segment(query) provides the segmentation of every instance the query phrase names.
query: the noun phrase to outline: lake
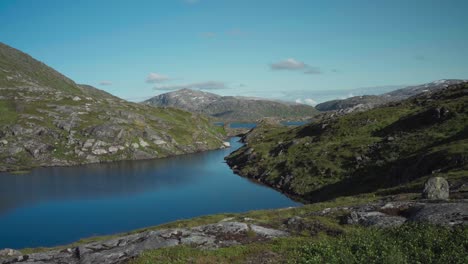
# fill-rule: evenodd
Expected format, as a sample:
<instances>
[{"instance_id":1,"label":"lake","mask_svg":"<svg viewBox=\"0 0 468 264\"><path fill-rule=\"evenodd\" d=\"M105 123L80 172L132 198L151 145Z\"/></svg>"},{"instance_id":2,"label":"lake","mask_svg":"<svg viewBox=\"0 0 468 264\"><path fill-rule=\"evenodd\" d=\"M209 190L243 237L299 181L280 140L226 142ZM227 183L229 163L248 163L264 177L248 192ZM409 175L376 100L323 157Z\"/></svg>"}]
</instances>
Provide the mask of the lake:
<instances>
[{"instance_id":1,"label":"lake","mask_svg":"<svg viewBox=\"0 0 468 264\"><path fill-rule=\"evenodd\" d=\"M232 122L234 123L229 123L229 127L232 128L249 128L247 129L255 128L257 125L257 123L248 123L236 122ZM310 123L310 121L282 121L279 123L285 126L299 126L304 125ZM214 122L213 124L217 126L223 126L226 124L223 122Z\"/></svg>"},{"instance_id":2,"label":"lake","mask_svg":"<svg viewBox=\"0 0 468 264\"><path fill-rule=\"evenodd\" d=\"M231 148L179 156L163 159L139 161L124 161L111 163L86 165L74 167L55 167L35 169L27 174L16 175L0 173L0 248L18 248L61 245L91 236L113 234L156 225L176 220L211 214L230 212L243 212L251 210L280 208L300 205L273 189L260 185L234 174L224 162L224 157L241 146L237 138L230 138Z\"/></svg>"}]
</instances>

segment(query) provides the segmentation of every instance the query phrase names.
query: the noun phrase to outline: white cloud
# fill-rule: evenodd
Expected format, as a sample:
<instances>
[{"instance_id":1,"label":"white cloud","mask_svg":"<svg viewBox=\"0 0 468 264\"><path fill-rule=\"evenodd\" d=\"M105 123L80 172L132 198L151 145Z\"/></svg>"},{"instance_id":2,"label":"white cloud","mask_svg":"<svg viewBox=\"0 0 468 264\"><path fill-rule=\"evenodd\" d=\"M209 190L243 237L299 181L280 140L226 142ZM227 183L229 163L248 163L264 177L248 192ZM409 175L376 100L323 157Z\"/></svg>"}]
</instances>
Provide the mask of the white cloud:
<instances>
[{"instance_id":1,"label":"white cloud","mask_svg":"<svg viewBox=\"0 0 468 264\"><path fill-rule=\"evenodd\" d=\"M270 68L273 70L280 70L297 71L301 71L305 74L315 75L319 74L323 74L319 67L314 67L307 64L301 61L297 60L293 58L289 58L275 63L270 64Z\"/></svg>"},{"instance_id":2,"label":"white cloud","mask_svg":"<svg viewBox=\"0 0 468 264\"><path fill-rule=\"evenodd\" d=\"M307 98L303 100L299 98L295 100L296 103L301 104L305 104L313 106L317 105L317 102L314 100L310 98Z\"/></svg>"},{"instance_id":3,"label":"white cloud","mask_svg":"<svg viewBox=\"0 0 468 264\"><path fill-rule=\"evenodd\" d=\"M193 83L178 85L172 85L160 86L154 87L154 90L160 90L167 91L184 89L203 90L215 90L226 89L228 88L224 82L212 81L209 81L205 82Z\"/></svg>"},{"instance_id":4,"label":"white cloud","mask_svg":"<svg viewBox=\"0 0 468 264\"><path fill-rule=\"evenodd\" d=\"M310 105L314 105L312 106L317 105L317 102L314 100L310 98L306 98L308 99L304 99L304 103Z\"/></svg>"},{"instance_id":5,"label":"white cloud","mask_svg":"<svg viewBox=\"0 0 468 264\"><path fill-rule=\"evenodd\" d=\"M103 81L99 82L99 85L104 86L108 86L112 85L112 82L110 81Z\"/></svg>"},{"instance_id":6,"label":"white cloud","mask_svg":"<svg viewBox=\"0 0 468 264\"><path fill-rule=\"evenodd\" d=\"M270 68L273 70L303 70L307 68L308 66L304 63L295 59L291 58L290 58L274 63L270 64Z\"/></svg>"},{"instance_id":7,"label":"white cloud","mask_svg":"<svg viewBox=\"0 0 468 264\"><path fill-rule=\"evenodd\" d=\"M171 79L167 76L157 73L150 73L147 78L146 81L148 83L161 83L169 80Z\"/></svg>"}]
</instances>

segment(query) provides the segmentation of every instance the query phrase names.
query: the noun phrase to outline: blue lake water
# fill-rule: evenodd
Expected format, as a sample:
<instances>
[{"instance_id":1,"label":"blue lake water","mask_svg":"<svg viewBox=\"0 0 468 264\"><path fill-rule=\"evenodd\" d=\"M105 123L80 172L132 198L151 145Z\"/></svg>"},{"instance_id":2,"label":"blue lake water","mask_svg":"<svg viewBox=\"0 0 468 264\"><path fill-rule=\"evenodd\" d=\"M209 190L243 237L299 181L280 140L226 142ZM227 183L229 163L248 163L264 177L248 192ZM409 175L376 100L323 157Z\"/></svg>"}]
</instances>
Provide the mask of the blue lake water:
<instances>
[{"instance_id":1,"label":"blue lake water","mask_svg":"<svg viewBox=\"0 0 468 264\"><path fill-rule=\"evenodd\" d=\"M233 122L235 123L230 123L230 128L247 128L252 129L250 128L254 128L258 125L255 123L247 123Z\"/></svg>"},{"instance_id":2,"label":"blue lake water","mask_svg":"<svg viewBox=\"0 0 468 264\"><path fill-rule=\"evenodd\" d=\"M231 128L250 128L248 129L255 128L257 125L257 123L250 123L232 122L234 123L230 123L229 126ZM304 125L310 123L310 121L282 121L281 124L285 126L299 126ZM217 126L224 126L225 123L223 122L214 122L213 124Z\"/></svg>"},{"instance_id":3,"label":"blue lake water","mask_svg":"<svg viewBox=\"0 0 468 264\"><path fill-rule=\"evenodd\" d=\"M226 149L173 157L165 159L141 161L126 161L103 164L96 164L74 167L62 167L40 168L23 175L0 174L0 248L18 248L59 245L69 243L85 237L118 233L155 225L176 220L210 214L229 212L243 212L251 210L287 207L300 205L272 189L254 183L233 173L224 161L224 157L242 145L237 142L238 138L231 138L231 149Z\"/></svg>"},{"instance_id":4,"label":"blue lake water","mask_svg":"<svg viewBox=\"0 0 468 264\"><path fill-rule=\"evenodd\" d=\"M284 121L280 123L283 125L286 126L300 126L310 123L310 121Z\"/></svg>"}]
</instances>

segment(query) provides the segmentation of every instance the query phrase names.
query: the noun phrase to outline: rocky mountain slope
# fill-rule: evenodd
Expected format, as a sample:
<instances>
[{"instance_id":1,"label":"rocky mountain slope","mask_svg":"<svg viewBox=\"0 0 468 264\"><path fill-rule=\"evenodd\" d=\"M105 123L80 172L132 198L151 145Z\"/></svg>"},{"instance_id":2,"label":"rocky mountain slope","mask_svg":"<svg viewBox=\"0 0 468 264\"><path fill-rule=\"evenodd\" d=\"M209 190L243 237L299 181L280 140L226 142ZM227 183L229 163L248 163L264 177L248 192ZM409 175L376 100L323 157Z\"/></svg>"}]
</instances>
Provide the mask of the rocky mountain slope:
<instances>
[{"instance_id":1,"label":"rocky mountain slope","mask_svg":"<svg viewBox=\"0 0 468 264\"><path fill-rule=\"evenodd\" d=\"M222 129L213 126L208 118L181 110L157 108L125 101L88 85L79 85L51 68L20 51L0 43L0 171L19 170L39 166L70 165L129 159L146 159L213 149L222 147L223 139Z\"/></svg>"},{"instance_id":2,"label":"rocky mountain slope","mask_svg":"<svg viewBox=\"0 0 468 264\"><path fill-rule=\"evenodd\" d=\"M440 80L420 85L407 87L390 92L380 95L374 95L356 96L345 99L328 101L317 105L315 109L322 111L340 111L345 112L362 111L367 110L386 103L403 100L422 93L431 93L436 92L451 85L466 82L468 82L467 80L462 80L450 79L448 80Z\"/></svg>"},{"instance_id":3,"label":"rocky mountain slope","mask_svg":"<svg viewBox=\"0 0 468 264\"><path fill-rule=\"evenodd\" d=\"M324 200L345 195L353 195L371 192L380 192L385 193L410 191L419 186L430 176L441 176L450 180L452 190L465 190L468 182L468 83L449 86L433 93L425 93L413 98L362 112L354 113L333 118L326 118L320 122L291 129L265 124L247 134L244 138L246 145L227 157L228 164L239 174L266 184L284 192L308 201Z\"/></svg>"},{"instance_id":4,"label":"rocky mountain slope","mask_svg":"<svg viewBox=\"0 0 468 264\"><path fill-rule=\"evenodd\" d=\"M311 106L301 104L272 101L264 99L244 97L222 96L206 92L187 89L180 90L159 95L143 102L145 104L155 106L168 106L208 115L227 121L251 121L267 117L288 118L302 118L316 115L317 111Z\"/></svg>"}]
</instances>

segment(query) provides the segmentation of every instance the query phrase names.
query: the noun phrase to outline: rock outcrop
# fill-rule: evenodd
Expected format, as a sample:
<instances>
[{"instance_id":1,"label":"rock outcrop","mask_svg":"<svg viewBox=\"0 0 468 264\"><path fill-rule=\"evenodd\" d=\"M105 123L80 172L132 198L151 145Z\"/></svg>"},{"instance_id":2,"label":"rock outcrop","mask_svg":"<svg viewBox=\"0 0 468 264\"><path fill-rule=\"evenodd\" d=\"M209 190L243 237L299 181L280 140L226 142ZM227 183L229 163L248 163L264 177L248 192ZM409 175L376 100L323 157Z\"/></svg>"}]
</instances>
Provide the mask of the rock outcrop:
<instances>
[{"instance_id":1,"label":"rock outcrop","mask_svg":"<svg viewBox=\"0 0 468 264\"><path fill-rule=\"evenodd\" d=\"M459 201L435 203L419 201L413 201L381 203L370 204L353 207L338 208L344 210L351 212L342 221L346 224L356 224L367 227L378 227L383 228L399 226L408 222L420 222L443 226L468 225L468 202L464 200ZM330 212L325 212L324 215ZM336 207L334 210L338 210Z\"/></svg>"},{"instance_id":2,"label":"rock outcrop","mask_svg":"<svg viewBox=\"0 0 468 264\"><path fill-rule=\"evenodd\" d=\"M93 263L108 264L124 263L129 260L137 256L145 250L155 249L180 245L188 245L201 248L210 249L248 243L258 241L262 241L278 237L284 237L289 235L287 232L239 222L220 222L220 223L201 226L188 229L170 229L150 231L119 237L113 239L81 245L77 247L18 256L7 259L0 262L2 264L11 264L15 263L30 264L64 263L73 264L89 264Z\"/></svg>"}]
</instances>

